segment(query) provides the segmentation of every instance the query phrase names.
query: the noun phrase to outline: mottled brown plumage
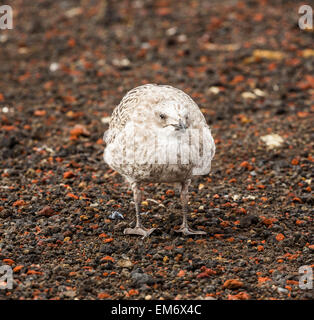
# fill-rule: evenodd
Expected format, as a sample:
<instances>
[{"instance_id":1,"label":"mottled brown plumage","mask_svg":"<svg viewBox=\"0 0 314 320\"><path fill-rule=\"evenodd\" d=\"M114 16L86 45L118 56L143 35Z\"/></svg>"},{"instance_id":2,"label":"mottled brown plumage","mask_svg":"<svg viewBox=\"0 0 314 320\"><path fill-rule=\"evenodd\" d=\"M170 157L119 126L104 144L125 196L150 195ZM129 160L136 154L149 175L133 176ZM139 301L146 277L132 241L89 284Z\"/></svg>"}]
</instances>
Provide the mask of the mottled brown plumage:
<instances>
[{"instance_id":1,"label":"mottled brown plumage","mask_svg":"<svg viewBox=\"0 0 314 320\"><path fill-rule=\"evenodd\" d=\"M133 89L126 94L113 112L105 139L107 144L104 155L105 160L109 166L123 175L130 184L133 190L136 208L137 225L134 229L127 228L125 234L138 234L144 237L151 233L153 229L147 230L141 225L139 215L140 196L139 185L145 182L166 182L179 183L181 187L181 197L184 214L184 219L180 230L185 234L199 234L204 232L190 230L187 225L186 215L188 186L191 180L192 175L201 174L206 174L210 171L211 161L215 152L215 145L208 126L203 115L194 101L182 91L170 86L148 84Z\"/></svg>"}]
</instances>

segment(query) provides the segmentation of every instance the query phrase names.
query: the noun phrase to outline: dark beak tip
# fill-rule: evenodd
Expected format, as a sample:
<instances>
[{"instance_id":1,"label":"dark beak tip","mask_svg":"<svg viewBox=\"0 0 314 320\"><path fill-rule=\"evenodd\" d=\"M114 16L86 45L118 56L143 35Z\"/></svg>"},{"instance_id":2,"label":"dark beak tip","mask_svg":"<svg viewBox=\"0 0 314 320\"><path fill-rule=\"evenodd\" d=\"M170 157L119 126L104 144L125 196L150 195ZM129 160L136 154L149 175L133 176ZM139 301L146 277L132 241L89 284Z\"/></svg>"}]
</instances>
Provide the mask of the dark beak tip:
<instances>
[{"instance_id":1,"label":"dark beak tip","mask_svg":"<svg viewBox=\"0 0 314 320\"><path fill-rule=\"evenodd\" d=\"M175 125L176 124L172 124L172 125L175 129L177 131L182 130L186 130L187 128L187 126L180 120L179 119L179 123Z\"/></svg>"}]
</instances>

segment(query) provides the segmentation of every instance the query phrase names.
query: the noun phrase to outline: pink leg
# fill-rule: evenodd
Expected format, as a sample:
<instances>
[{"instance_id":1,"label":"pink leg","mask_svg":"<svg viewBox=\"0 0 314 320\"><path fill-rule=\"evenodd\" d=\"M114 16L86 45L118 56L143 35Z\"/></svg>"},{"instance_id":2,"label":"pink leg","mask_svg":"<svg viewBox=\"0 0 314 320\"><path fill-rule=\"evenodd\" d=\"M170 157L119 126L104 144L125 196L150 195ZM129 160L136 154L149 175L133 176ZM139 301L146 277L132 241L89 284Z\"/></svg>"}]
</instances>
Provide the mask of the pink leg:
<instances>
[{"instance_id":1,"label":"pink leg","mask_svg":"<svg viewBox=\"0 0 314 320\"><path fill-rule=\"evenodd\" d=\"M187 222L188 204L188 188L190 184L191 181L190 180L186 181L188 182L182 183L181 188L181 194L180 196L182 205L183 215L183 220L182 224L178 230L175 231L180 232L181 232L185 235L202 235L206 234L206 232L193 230L189 227Z\"/></svg>"},{"instance_id":2,"label":"pink leg","mask_svg":"<svg viewBox=\"0 0 314 320\"><path fill-rule=\"evenodd\" d=\"M141 192L136 182L131 185L133 191L135 204L136 214L136 226L133 228L127 228L124 230L124 234L131 234L138 235L142 236L142 240L143 239L150 235L155 229L156 228L147 229L141 224L140 217L140 208L141 196Z\"/></svg>"}]
</instances>

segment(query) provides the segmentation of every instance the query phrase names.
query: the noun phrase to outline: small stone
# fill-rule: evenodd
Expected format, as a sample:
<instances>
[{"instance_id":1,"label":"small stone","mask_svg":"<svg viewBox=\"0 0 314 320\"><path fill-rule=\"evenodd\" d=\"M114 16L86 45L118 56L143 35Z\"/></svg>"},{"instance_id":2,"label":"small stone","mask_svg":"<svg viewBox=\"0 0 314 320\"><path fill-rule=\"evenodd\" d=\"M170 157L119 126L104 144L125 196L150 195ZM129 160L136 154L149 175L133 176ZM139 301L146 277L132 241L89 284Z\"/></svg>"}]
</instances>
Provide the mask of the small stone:
<instances>
[{"instance_id":1,"label":"small stone","mask_svg":"<svg viewBox=\"0 0 314 320\"><path fill-rule=\"evenodd\" d=\"M37 211L37 215L46 216L48 217L53 215L56 214L53 209L49 206L46 206L38 212Z\"/></svg>"},{"instance_id":2,"label":"small stone","mask_svg":"<svg viewBox=\"0 0 314 320\"><path fill-rule=\"evenodd\" d=\"M72 18L74 17L82 14L83 10L81 7L75 7L70 9L64 13L67 18Z\"/></svg>"},{"instance_id":3,"label":"small stone","mask_svg":"<svg viewBox=\"0 0 314 320\"><path fill-rule=\"evenodd\" d=\"M233 201L235 201L239 200L241 196L237 194L236 194L232 196Z\"/></svg>"},{"instance_id":4,"label":"small stone","mask_svg":"<svg viewBox=\"0 0 314 320\"><path fill-rule=\"evenodd\" d=\"M121 69L127 69L129 68L131 63L129 59L125 58L121 58L123 59L115 59L112 61L113 65Z\"/></svg>"},{"instance_id":5,"label":"small stone","mask_svg":"<svg viewBox=\"0 0 314 320\"><path fill-rule=\"evenodd\" d=\"M276 134L270 134L260 137L260 138L266 145L268 149L273 149L279 147L283 144L284 140L283 139L280 135Z\"/></svg>"},{"instance_id":6,"label":"small stone","mask_svg":"<svg viewBox=\"0 0 314 320\"><path fill-rule=\"evenodd\" d=\"M227 279L223 285L223 288L233 289L237 289L243 287L243 282L236 279L229 279L228 281Z\"/></svg>"},{"instance_id":7,"label":"small stone","mask_svg":"<svg viewBox=\"0 0 314 320\"><path fill-rule=\"evenodd\" d=\"M220 91L219 87L213 86L209 88L208 91L208 92L212 94L217 95Z\"/></svg>"},{"instance_id":8,"label":"small stone","mask_svg":"<svg viewBox=\"0 0 314 320\"><path fill-rule=\"evenodd\" d=\"M101 118L101 122L104 124L108 124L110 121L111 117L109 116L110 117L105 117Z\"/></svg>"},{"instance_id":9,"label":"small stone","mask_svg":"<svg viewBox=\"0 0 314 320\"><path fill-rule=\"evenodd\" d=\"M174 36L176 34L177 30L177 28L176 27L172 27L166 30L166 35L169 36Z\"/></svg>"},{"instance_id":10,"label":"small stone","mask_svg":"<svg viewBox=\"0 0 314 320\"><path fill-rule=\"evenodd\" d=\"M244 216L244 217L240 219L240 227L244 227L245 228L251 226L252 224L256 224L258 221L258 217L253 215L248 215L250 216Z\"/></svg>"},{"instance_id":11,"label":"small stone","mask_svg":"<svg viewBox=\"0 0 314 320\"><path fill-rule=\"evenodd\" d=\"M177 39L179 43L183 43L187 41L188 38L187 37L185 34L181 34L179 35L178 35Z\"/></svg>"},{"instance_id":12,"label":"small stone","mask_svg":"<svg viewBox=\"0 0 314 320\"><path fill-rule=\"evenodd\" d=\"M112 212L109 216L109 219L113 220L120 219L124 219L124 217L120 212L116 211Z\"/></svg>"},{"instance_id":13,"label":"small stone","mask_svg":"<svg viewBox=\"0 0 314 320\"><path fill-rule=\"evenodd\" d=\"M134 280L134 285L138 286L142 286L143 284L147 284L149 285L154 283L155 282L151 276L145 273L132 272L131 275L133 282Z\"/></svg>"},{"instance_id":14,"label":"small stone","mask_svg":"<svg viewBox=\"0 0 314 320\"><path fill-rule=\"evenodd\" d=\"M250 92L244 92L240 95L245 99L256 99L257 97L254 93Z\"/></svg>"},{"instance_id":15,"label":"small stone","mask_svg":"<svg viewBox=\"0 0 314 320\"><path fill-rule=\"evenodd\" d=\"M59 63L54 62L50 64L49 69L51 72L54 72L58 70L59 68Z\"/></svg>"},{"instance_id":16,"label":"small stone","mask_svg":"<svg viewBox=\"0 0 314 320\"><path fill-rule=\"evenodd\" d=\"M284 288L278 287L277 289L278 293L288 293L288 290Z\"/></svg>"},{"instance_id":17,"label":"small stone","mask_svg":"<svg viewBox=\"0 0 314 320\"><path fill-rule=\"evenodd\" d=\"M66 297L71 298L73 299L76 295L76 292L72 290L68 290L70 291L66 291L61 294Z\"/></svg>"},{"instance_id":18,"label":"small stone","mask_svg":"<svg viewBox=\"0 0 314 320\"><path fill-rule=\"evenodd\" d=\"M8 36L5 34L0 34L0 43L4 43L8 40Z\"/></svg>"},{"instance_id":19,"label":"small stone","mask_svg":"<svg viewBox=\"0 0 314 320\"><path fill-rule=\"evenodd\" d=\"M266 93L263 91L257 88L253 90L254 94L257 96L263 97L266 96Z\"/></svg>"},{"instance_id":20,"label":"small stone","mask_svg":"<svg viewBox=\"0 0 314 320\"><path fill-rule=\"evenodd\" d=\"M120 267L127 268L131 268L133 267L133 263L128 259L120 259L122 260L118 260L117 263Z\"/></svg>"}]
</instances>

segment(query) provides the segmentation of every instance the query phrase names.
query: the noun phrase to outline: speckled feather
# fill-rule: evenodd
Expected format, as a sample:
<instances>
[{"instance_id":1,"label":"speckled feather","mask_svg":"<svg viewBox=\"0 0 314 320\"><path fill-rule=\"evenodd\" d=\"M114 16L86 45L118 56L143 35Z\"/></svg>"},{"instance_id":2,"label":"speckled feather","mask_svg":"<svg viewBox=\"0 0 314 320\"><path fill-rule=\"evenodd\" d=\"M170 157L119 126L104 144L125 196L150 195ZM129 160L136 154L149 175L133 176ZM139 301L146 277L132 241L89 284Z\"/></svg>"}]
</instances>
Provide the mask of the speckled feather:
<instances>
[{"instance_id":1,"label":"speckled feather","mask_svg":"<svg viewBox=\"0 0 314 320\"><path fill-rule=\"evenodd\" d=\"M191 177L194 169L201 166L206 168L206 174L210 169L210 164L215 152L215 145L208 126L203 115L195 102L181 90L165 85L147 84L133 89L126 94L113 112L105 139L107 146L104 153L104 158L110 167L122 174L130 182L183 182ZM205 132L198 143L189 141L184 144L181 132L177 132L171 126L162 127L157 119L161 111L174 119L186 117L188 126L187 131L191 133L195 130ZM165 152L165 148L170 146L170 152L175 149L171 147L177 144L188 151L191 156L188 163L181 163L181 155L179 151L177 155L178 162L170 163L167 158L162 164L155 160L162 158ZM202 154L201 160L198 154Z\"/></svg>"}]
</instances>

